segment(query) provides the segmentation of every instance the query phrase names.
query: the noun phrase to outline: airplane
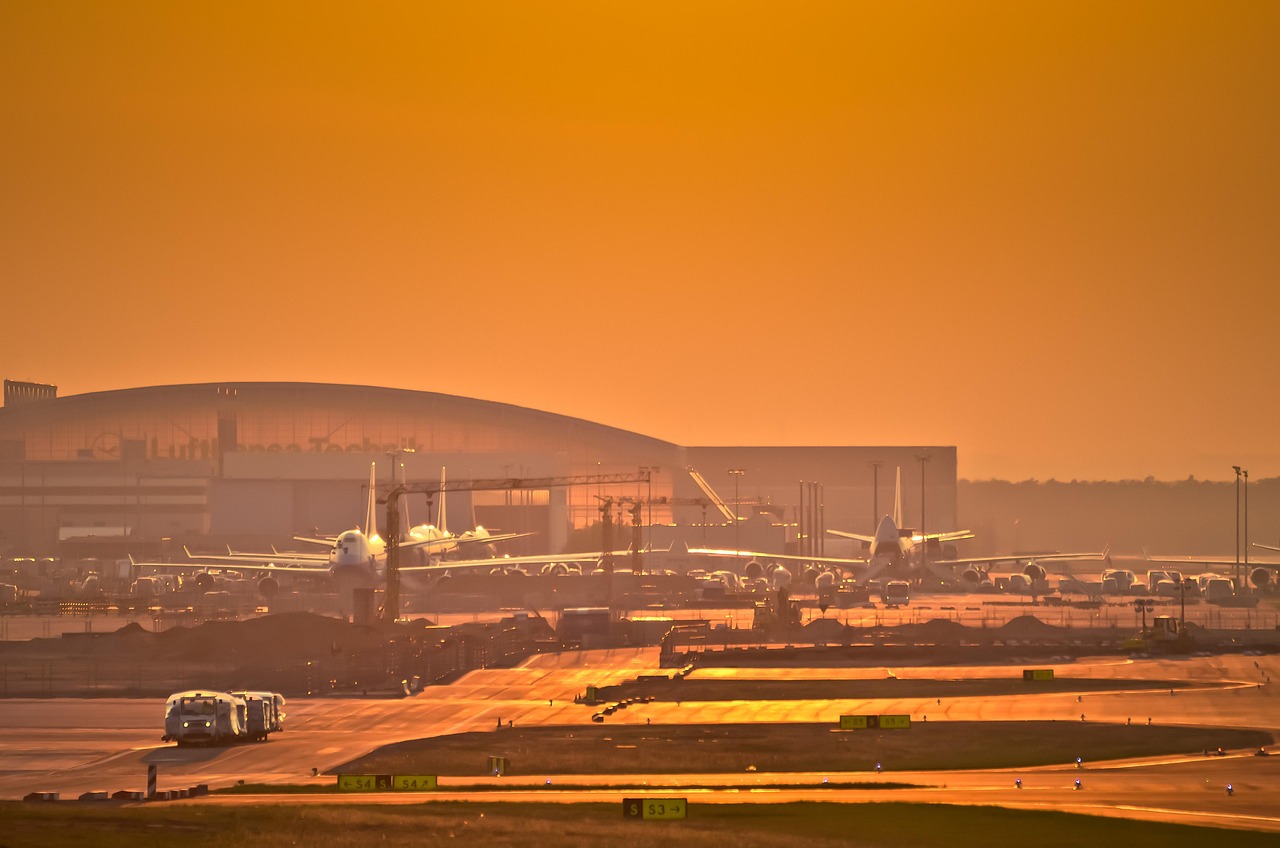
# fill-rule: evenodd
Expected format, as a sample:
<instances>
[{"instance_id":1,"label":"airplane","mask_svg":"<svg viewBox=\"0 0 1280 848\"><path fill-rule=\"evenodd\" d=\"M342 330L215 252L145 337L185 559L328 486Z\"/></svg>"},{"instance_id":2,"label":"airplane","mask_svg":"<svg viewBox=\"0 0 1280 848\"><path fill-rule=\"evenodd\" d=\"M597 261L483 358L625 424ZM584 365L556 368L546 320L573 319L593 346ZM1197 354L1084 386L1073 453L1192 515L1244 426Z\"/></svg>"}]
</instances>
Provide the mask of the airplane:
<instances>
[{"instance_id":1,"label":"airplane","mask_svg":"<svg viewBox=\"0 0 1280 848\"><path fill-rule=\"evenodd\" d=\"M425 523L413 526L408 516L408 507L405 499L400 500L402 524L409 527L400 546L401 552L416 551L422 556L418 564L423 564L433 556L456 552L463 545L478 544L488 546L494 543L532 535L527 533L492 534L482 526L478 526L459 535L455 535L446 528L446 505L443 487L446 480L446 471L442 466L437 524ZM373 556L380 556L386 547L376 532L376 501L374 494L376 466L371 464L369 491L370 495L366 509L364 537L368 540L370 549L376 549ZM336 537L319 537L293 536L295 541L323 545L332 549L341 537L354 531L349 531ZM354 539L348 538L348 544L354 544ZM308 558L316 555L302 554Z\"/></svg>"},{"instance_id":2,"label":"airplane","mask_svg":"<svg viewBox=\"0 0 1280 848\"><path fill-rule=\"evenodd\" d=\"M225 555L193 554L184 546L189 562L181 563L151 563L129 560L137 567L214 569L259 573L258 591L269 598L278 592L280 577L329 577L344 583L380 585L386 578L386 544L376 531L376 467L371 468L364 528L349 529L331 539L324 537L294 537L306 541L330 546L327 553L282 553L274 550L271 554L229 552ZM444 573L458 569L493 567L510 568L520 565L596 561L599 554L542 555L441 561L439 554L456 549L462 542L494 542L524 534L454 536L437 531L433 526L430 533L415 527L418 532L398 545L400 552L421 551L426 555L424 562L400 565L399 570L405 573Z\"/></svg>"},{"instance_id":3,"label":"airplane","mask_svg":"<svg viewBox=\"0 0 1280 848\"><path fill-rule=\"evenodd\" d=\"M864 559L806 555L785 555L761 552L698 548L691 548L689 553L724 557L731 556L748 559L747 571L760 561L799 562L857 572L857 582L865 584L883 575L899 579L923 578L926 574L952 586L959 581L977 586L987 580L990 567L1001 562L1020 562L1026 564L1023 571L1032 583L1046 579L1048 572L1041 563L1090 559L1107 560L1108 552L1021 554L958 558L954 557L931 559L913 555L918 547L973 538L974 534L969 529L920 534L902 526L901 471L899 467L896 480L893 515L884 515L873 536L828 529L829 534L867 544L868 557Z\"/></svg>"},{"instance_id":4,"label":"airplane","mask_svg":"<svg viewBox=\"0 0 1280 848\"><path fill-rule=\"evenodd\" d=\"M1271 573L1280 569L1280 562L1269 560L1248 560L1246 550L1246 559L1242 561L1233 558L1219 557L1164 557L1144 555L1143 559L1146 563L1161 565L1195 565L1215 567L1221 569L1240 567L1247 571L1246 578L1255 588L1266 591L1277 583L1277 577ZM1280 547L1254 542L1252 545L1263 550L1280 553Z\"/></svg>"},{"instance_id":5,"label":"airplane","mask_svg":"<svg viewBox=\"0 0 1280 848\"><path fill-rule=\"evenodd\" d=\"M940 569L935 572L933 566L960 564L959 560L935 560L931 562L923 554L927 546L973 538L974 534L968 530L945 531L937 533L921 534L902 526L901 471L899 466L896 477L893 515L887 515L882 518L872 536L828 529L828 534L861 542L867 545L870 569L860 577L864 581L871 581L884 572L890 572L896 577L913 576L926 568L944 580L952 580L954 573ZM923 546L921 555L913 559L912 555L918 546Z\"/></svg>"}]
</instances>

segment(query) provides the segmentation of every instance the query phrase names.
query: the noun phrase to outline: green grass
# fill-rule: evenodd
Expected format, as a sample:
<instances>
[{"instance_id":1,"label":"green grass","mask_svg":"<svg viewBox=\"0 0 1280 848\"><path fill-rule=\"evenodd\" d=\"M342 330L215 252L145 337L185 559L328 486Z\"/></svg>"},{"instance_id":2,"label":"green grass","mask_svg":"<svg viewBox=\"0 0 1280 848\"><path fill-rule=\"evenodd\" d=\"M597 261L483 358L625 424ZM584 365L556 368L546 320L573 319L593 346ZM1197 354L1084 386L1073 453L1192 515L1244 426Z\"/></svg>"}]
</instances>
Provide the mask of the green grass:
<instances>
[{"instance_id":1,"label":"green grass","mask_svg":"<svg viewBox=\"0 0 1280 848\"><path fill-rule=\"evenodd\" d=\"M505 792L514 790L560 792L611 790L616 791L650 791L656 788L652 783L619 782L604 784L581 784L569 782L532 783L516 781L509 782L469 784L444 782L437 791L449 792L464 791L470 793ZM293 795L348 795L353 793L340 792L335 782L324 784L244 784L211 791L212 795L259 795L270 794ZM816 791L845 790L884 790L918 788L921 784L894 782L826 782L814 784L802 784L798 787ZM794 783L751 783L750 788L754 790L794 790L799 786ZM725 788L725 784L682 783L679 788L683 791L715 790ZM428 795L431 790L404 793L407 795Z\"/></svg>"},{"instance_id":2,"label":"green grass","mask_svg":"<svg viewBox=\"0 0 1280 848\"><path fill-rule=\"evenodd\" d=\"M1023 681L1020 670L1014 669L1008 678L941 679L889 678L836 680L828 679L802 680L755 680L680 678L661 680L637 680L598 689L598 698L608 704L631 697L653 696L657 701L806 700L858 700L867 699L985 697L989 696L1134 690L1162 690L1200 688L1205 685L1179 681L1157 680L1098 679L1059 677L1045 681Z\"/></svg>"},{"instance_id":3,"label":"green grass","mask_svg":"<svg viewBox=\"0 0 1280 848\"><path fill-rule=\"evenodd\" d=\"M332 770L333 774L425 774L463 776L484 776L489 755L509 757L512 775L732 773L759 772L835 772L872 770L878 761L891 771L1004 768L1073 763L1078 756L1090 763L1110 759L1197 753L1206 748L1244 749L1273 744L1272 734L1263 731L1075 722L917 722L908 730L835 731L833 724L587 725L517 728L434 737L387 746Z\"/></svg>"},{"instance_id":4,"label":"green grass","mask_svg":"<svg viewBox=\"0 0 1280 848\"><path fill-rule=\"evenodd\" d=\"M373 846L483 845L487 848L545 848L567 846L624 846L628 848L722 848L726 844L782 848L987 848L991 846L1034 846L1038 848L1073 848L1080 845L1123 845L1127 848L1203 848L1207 845L1258 848L1277 845L1277 834L1150 823L1048 812L917 804L829 804L814 802L773 805L692 805L685 822L647 822L621 819L621 804L493 804L441 802L409 806L315 805L189 806L34 805L13 802L0 804L0 841L9 848L146 848L179 844L187 848L312 846L316 848L366 848Z\"/></svg>"}]
</instances>

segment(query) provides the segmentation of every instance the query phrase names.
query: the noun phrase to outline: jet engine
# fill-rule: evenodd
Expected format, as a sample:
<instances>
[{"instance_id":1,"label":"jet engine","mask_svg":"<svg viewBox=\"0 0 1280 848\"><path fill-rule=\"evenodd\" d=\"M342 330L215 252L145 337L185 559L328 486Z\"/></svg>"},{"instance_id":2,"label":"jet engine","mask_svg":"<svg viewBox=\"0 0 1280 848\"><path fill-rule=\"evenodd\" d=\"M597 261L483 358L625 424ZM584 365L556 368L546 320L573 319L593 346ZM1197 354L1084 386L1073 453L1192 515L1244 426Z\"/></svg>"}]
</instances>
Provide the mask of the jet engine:
<instances>
[{"instance_id":1,"label":"jet engine","mask_svg":"<svg viewBox=\"0 0 1280 848\"><path fill-rule=\"evenodd\" d=\"M744 576L751 578L758 578L764 576L764 568L758 560L752 559L744 567Z\"/></svg>"},{"instance_id":2,"label":"jet engine","mask_svg":"<svg viewBox=\"0 0 1280 848\"><path fill-rule=\"evenodd\" d=\"M1257 588L1261 590L1267 589L1271 583L1271 574L1269 569L1259 567L1252 570L1249 575L1251 583Z\"/></svg>"},{"instance_id":3,"label":"jet engine","mask_svg":"<svg viewBox=\"0 0 1280 848\"><path fill-rule=\"evenodd\" d=\"M1046 579L1047 573L1044 568L1034 562L1030 562L1023 568L1023 574L1029 578L1034 582Z\"/></svg>"},{"instance_id":4,"label":"jet engine","mask_svg":"<svg viewBox=\"0 0 1280 848\"><path fill-rule=\"evenodd\" d=\"M960 576L962 580L975 585L980 584L983 580L985 576L982 571L974 567L970 566L963 571Z\"/></svg>"},{"instance_id":5,"label":"jet engine","mask_svg":"<svg viewBox=\"0 0 1280 848\"><path fill-rule=\"evenodd\" d=\"M279 583L277 579L270 576L262 578L257 584L257 590L260 595L267 599L271 599L277 596L279 592Z\"/></svg>"},{"instance_id":6,"label":"jet engine","mask_svg":"<svg viewBox=\"0 0 1280 848\"><path fill-rule=\"evenodd\" d=\"M792 580L792 574L788 569L782 566L777 566L771 570L769 577L770 583L774 589L789 588Z\"/></svg>"},{"instance_id":7,"label":"jet engine","mask_svg":"<svg viewBox=\"0 0 1280 848\"><path fill-rule=\"evenodd\" d=\"M214 576L206 572L202 571L195 576L195 582L198 588L203 592L212 591L215 587L216 582Z\"/></svg>"}]
</instances>

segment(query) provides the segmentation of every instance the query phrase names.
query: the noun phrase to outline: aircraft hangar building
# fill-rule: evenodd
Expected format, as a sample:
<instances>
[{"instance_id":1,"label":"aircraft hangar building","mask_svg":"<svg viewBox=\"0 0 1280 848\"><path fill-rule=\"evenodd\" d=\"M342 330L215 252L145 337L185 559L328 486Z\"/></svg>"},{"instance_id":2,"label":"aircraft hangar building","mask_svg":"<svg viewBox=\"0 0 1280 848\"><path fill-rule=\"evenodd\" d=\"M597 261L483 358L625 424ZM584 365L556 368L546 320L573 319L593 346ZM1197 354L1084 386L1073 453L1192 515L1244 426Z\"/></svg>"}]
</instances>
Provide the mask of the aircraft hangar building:
<instances>
[{"instance_id":1,"label":"aircraft hangar building","mask_svg":"<svg viewBox=\"0 0 1280 848\"><path fill-rule=\"evenodd\" d=\"M448 526L456 531L478 524L533 535L513 542L513 552L559 552L574 531L599 521L601 499L645 500L641 518L656 545L679 539L691 544L816 550L824 528L871 532L875 513L891 512L896 470L902 470L906 524L918 527L922 494L928 528L953 529L956 515L956 447L947 446L684 446L585 420L507 404L436 393L353 385L241 382L144 387L58 397L54 386L5 381L5 402L0 411L0 550L6 555L169 556L183 544L204 548L288 543L292 535L337 532L360 523L371 465L381 485L391 480L393 462L409 482L436 480L444 467L451 478L569 477L649 471L652 482L450 494L447 501ZM694 467L743 520L736 528L716 508L696 504L705 498L687 470ZM412 523L436 520L420 494L406 504Z\"/></svg>"}]
</instances>

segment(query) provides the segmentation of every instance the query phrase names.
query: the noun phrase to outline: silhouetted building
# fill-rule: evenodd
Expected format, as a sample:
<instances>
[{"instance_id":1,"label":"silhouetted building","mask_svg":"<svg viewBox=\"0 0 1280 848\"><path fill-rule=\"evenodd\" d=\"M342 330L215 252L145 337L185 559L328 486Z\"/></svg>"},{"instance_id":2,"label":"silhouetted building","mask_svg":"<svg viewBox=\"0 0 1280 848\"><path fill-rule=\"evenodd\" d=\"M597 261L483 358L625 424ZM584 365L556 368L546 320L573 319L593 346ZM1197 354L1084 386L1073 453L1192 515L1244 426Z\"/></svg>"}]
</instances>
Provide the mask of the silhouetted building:
<instances>
[{"instance_id":1,"label":"silhouetted building","mask_svg":"<svg viewBox=\"0 0 1280 848\"><path fill-rule=\"evenodd\" d=\"M442 465L452 478L559 477L652 470L652 483L449 494L448 525L456 531L478 524L535 534L515 543L515 551L561 551L571 531L598 521L601 498L690 501L702 496L684 469L697 467L725 500L733 500L735 482L726 469L744 470L736 480L744 518L737 540L778 545L795 534L801 479L823 483L809 508L823 507L826 528L868 530L873 526L872 463L878 463L878 511L892 511L894 468L902 466L908 517L918 516L920 456L926 454L926 514L930 527L950 529L955 521L956 455L955 447L685 447L602 424L507 404L435 393L361 386L297 383L224 383L148 387L57 397L54 386L38 391L6 382L6 406L0 410L0 547L19 554L51 554L66 539L116 539L116 547L145 550L189 544L288 542L291 535L345 530L361 519L371 462L383 484L391 480L393 456L410 482L438 479ZM702 525L702 509L665 503L643 509L643 523ZM692 543L731 544L733 526L713 507L703 528L682 534ZM409 498L409 517L415 523L429 521L423 496ZM630 532L623 514L616 532L621 544Z\"/></svg>"}]
</instances>

